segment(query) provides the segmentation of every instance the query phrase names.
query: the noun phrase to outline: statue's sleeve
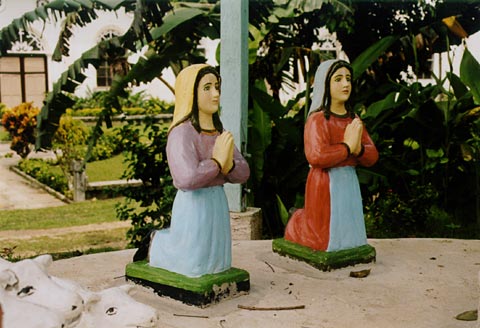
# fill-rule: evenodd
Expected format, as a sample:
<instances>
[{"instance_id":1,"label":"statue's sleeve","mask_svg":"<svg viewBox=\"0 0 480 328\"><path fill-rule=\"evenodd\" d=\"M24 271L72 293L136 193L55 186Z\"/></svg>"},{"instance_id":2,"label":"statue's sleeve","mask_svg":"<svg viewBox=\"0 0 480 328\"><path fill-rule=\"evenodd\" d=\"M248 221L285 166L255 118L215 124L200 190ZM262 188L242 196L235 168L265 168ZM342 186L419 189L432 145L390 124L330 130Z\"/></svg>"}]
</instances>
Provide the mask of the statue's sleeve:
<instances>
[{"instance_id":1,"label":"statue's sleeve","mask_svg":"<svg viewBox=\"0 0 480 328\"><path fill-rule=\"evenodd\" d=\"M236 146L234 149L234 155L233 157L234 165L231 171L227 174L226 178L227 182L234 183L245 183L248 179L250 174L250 170L247 162L239 151Z\"/></svg>"},{"instance_id":2,"label":"statue's sleeve","mask_svg":"<svg viewBox=\"0 0 480 328\"><path fill-rule=\"evenodd\" d=\"M167 155L168 163L173 180L174 185L177 189L186 190L194 190L200 188L205 187L219 174L220 170L216 162L211 159L200 160L199 155L200 150L196 149L195 140L195 135L196 131L189 129L187 125L182 124L172 129L169 134L167 142Z\"/></svg>"},{"instance_id":3,"label":"statue's sleeve","mask_svg":"<svg viewBox=\"0 0 480 328\"><path fill-rule=\"evenodd\" d=\"M305 126L304 135L305 153L307 160L312 167L325 168L329 168L334 167L338 164L347 159L349 155L346 145L342 143L330 144L330 138L328 126L328 121L321 113L311 115L308 119Z\"/></svg>"},{"instance_id":4,"label":"statue's sleeve","mask_svg":"<svg viewBox=\"0 0 480 328\"><path fill-rule=\"evenodd\" d=\"M359 164L366 167L373 166L371 165L375 164L379 157L379 155L375 145L372 140L367 131L365 127L364 127L362 136L362 140L361 142L364 150L362 154L357 159Z\"/></svg>"}]
</instances>

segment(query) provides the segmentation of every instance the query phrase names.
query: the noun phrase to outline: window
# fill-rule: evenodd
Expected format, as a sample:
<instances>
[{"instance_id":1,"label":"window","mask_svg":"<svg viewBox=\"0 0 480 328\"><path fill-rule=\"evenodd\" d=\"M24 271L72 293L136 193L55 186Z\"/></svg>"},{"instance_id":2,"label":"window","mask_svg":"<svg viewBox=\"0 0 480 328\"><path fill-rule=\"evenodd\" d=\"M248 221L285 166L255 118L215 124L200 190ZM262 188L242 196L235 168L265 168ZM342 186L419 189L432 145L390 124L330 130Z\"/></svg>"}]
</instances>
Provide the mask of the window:
<instances>
[{"instance_id":1,"label":"window","mask_svg":"<svg viewBox=\"0 0 480 328\"><path fill-rule=\"evenodd\" d=\"M332 59L337 59L338 57L338 52L335 50L325 50L321 49L319 53L320 55L320 62L321 62Z\"/></svg>"},{"instance_id":2,"label":"window","mask_svg":"<svg viewBox=\"0 0 480 328\"><path fill-rule=\"evenodd\" d=\"M418 78L421 79L430 79L432 78L433 64L433 57L431 54L430 56L426 58L422 61L420 62L422 63L419 68Z\"/></svg>"},{"instance_id":3,"label":"window","mask_svg":"<svg viewBox=\"0 0 480 328\"><path fill-rule=\"evenodd\" d=\"M97 87L101 89L110 87L112 83L114 74L108 61L104 59L97 69ZM121 34L113 28L108 28L101 33L99 39L98 37L98 42L110 39Z\"/></svg>"},{"instance_id":4,"label":"window","mask_svg":"<svg viewBox=\"0 0 480 328\"><path fill-rule=\"evenodd\" d=\"M33 102L34 106L41 107L46 93L48 84L47 71L47 60L45 55L39 54L35 55L11 55L0 57L0 101L9 107L13 107L18 105L23 102Z\"/></svg>"},{"instance_id":5,"label":"window","mask_svg":"<svg viewBox=\"0 0 480 328\"><path fill-rule=\"evenodd\" d=\"M111 86L113 78L113 74L111 70L108 61L104 60L97 69L97 86L100 87L107 87Z\"/></svg>"},{"instance_id":6,"label":"window","mask_svg":"<svg viewBox=\"0 0 480 328\"><path fill-rule=\"evenodd\" d=\"M6 56L0 57L0 101L9 107L16 106L23 102L33 102L34 106L41 107L46 93L48 91L47 58L44 52L42 41L34 31L29 31L19 30L19 39L13 43L11 48Z\"/></svg>"}]
</instances>

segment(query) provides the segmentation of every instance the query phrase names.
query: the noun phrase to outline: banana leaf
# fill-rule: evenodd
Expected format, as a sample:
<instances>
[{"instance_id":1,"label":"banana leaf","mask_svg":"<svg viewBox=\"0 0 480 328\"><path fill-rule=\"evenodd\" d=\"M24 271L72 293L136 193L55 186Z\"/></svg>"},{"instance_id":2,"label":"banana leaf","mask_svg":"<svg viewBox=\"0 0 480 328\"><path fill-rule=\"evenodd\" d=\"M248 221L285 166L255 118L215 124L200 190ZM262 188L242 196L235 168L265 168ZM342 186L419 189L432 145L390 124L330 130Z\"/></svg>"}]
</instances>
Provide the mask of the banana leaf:
<instances>
[{"instance_id":1,"label":"banana leaf","mask_svg":"<svg viewBox=\"0 0 480 328\"><path fill-rule=\"evenodd\" d=\"M363 72L377 60L380 55L381 55L391 46L398 40L398 36L387 36L374 44L368 48L357 57L352 63L354 74L354 80L364 73Z\"/></svg>"},{"instance_id":2,"label":"banana leaf","mask_svg":"<svg viewBox=\"0 0 480 328\"><path fill-rule=\"evenodd\" d=\"M460 79L469 87L472 94L474 98L476 104L480 104L480 65L475 58L471 54L468 49L465 49L460 66Z\"/></svg>"}]
</instances>

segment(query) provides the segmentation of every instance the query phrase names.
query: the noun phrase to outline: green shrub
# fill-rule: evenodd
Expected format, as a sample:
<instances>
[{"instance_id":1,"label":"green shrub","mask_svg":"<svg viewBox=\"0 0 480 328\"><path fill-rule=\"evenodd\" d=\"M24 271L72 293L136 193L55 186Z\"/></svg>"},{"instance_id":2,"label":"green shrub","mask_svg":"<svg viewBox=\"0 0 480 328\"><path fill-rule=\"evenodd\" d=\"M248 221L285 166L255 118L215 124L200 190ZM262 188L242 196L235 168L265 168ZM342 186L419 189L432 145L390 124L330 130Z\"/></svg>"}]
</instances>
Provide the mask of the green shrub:
<instances>
[{"instance_id":1,"label":"green shrub","mask_svg":"<svg viewBox=\"0 0 480 328\"><path fill-rule=\"evenodd\" d=\"M124 107L122 110L123 114L128 115L152 115L157 114L164 113L168 112L168 110L172 105L167 105L160 106L162 105L153 105L149 108L135 107ZM85 116L98 116L102 113L102 108L86 108L74 110L70 108L67 112L67 114L78 117Z\"/></svg>"},{"instance_id":2,"label":"green shrub","mask_svg":"<svg viewBox=\"0 0 480 328\"><path fill-rule=\"evenodd\" d=\"M138 93L129 95L128 97L119 99L122 111L125 115L150 115L168 112L173 112L173 104L159 99L155 97L150 97L141 92ZM99 116L104 107L105 98L108 93L104 91L98 91L84 98L74 96L75 104L72 108L67 111L68 114L74 116Z\"/></svg>"},{"instance_id":3,"label":"green shrub","mask_svg":"<svg viewBox=\"0 0 480 328\"><path fill-rule=\"evenodd\" d=\"M98 108L94 107L95 108L84 108L75 110L71 109L67 110L66 114L68 115L81 117L82 116L99 116L102 111L102 108Z\"/></svg>"},{"instance_id":4,"label":"green shrub","mask_svg":"<svg viewBox=\"0 0 480 328\"><path fill-rule=\"evenodd\" d=\"M53 138L53 150L57 156L57 160L66 178L72 183L71 163L75 160L83 160L87 153L89 139L91 138L92 130L84 123L80 120L75 119L71 116L67 115L63 115L60 121L59 127L56 132ZM122 144L119 136L115 129L106 129L97 141L93 148L88 161L90 162L107 159L122 152Z\"/></svg>"},{"instance_id":5,"label":"green shrub","mask_svg":"<svg viewBox=\"0 0 480 328\"><path fill-rule=\"evenodd\" d=\"M62 171L56 162L50 160L32 159L24 159L19 162L18 167L19 169L34 178L40 182L61 193L67 195L69 190L68 186L68 182Z\"/></svg>"},{"instance_id":6,"label":"green shrub","mask_svg":"<svg viewBox=\"0 0 480 328\"><path fill-rule=\"evenodd\" d=\"M7 107L4 103L0 103L0 118L4 117L3 116L3 115L7 109ZM1 121L0 119L0 123L1 125Z\"/></svg>"},{"instance_id":7,"label":"green shrub","mask_svg":"<svg viewBox=\"0 0 480 328\"><path fill-rule=\"evenodd\" d=\"M152 119L146 119L144 127L128 123L118 130L125 152L124 152L128 168L122 177L126 179L140 179L144 185L140 188L128 188L122 193L126 198L117 208L117 215L122 220L131 220L132 225L127 234L132 246L139 247L143 238L153 229L159 229L169 225L173 201L176 190L173 185L167 162L166 153L167 129L153 123Z\"/></svg>"},{"instance_id":8,"label":"green shrub","mask_svg":"<svg viewBox=\"0 0 480 328\"><path fill-rule=\"evenodd\" d=\"M80 120L76 120L68 115L63 115L60 120L59 126L52 139L54 152L56 150L60 150L61 154L64 158L81 160L85 155L85 146L88 140L89 134L89 128Z\"/></svg>"},{"instance_id":9,"label":"green shrub","mask_svg":"<svg viewBox=\"0 0 480 328\"><path fill-rule=\"evenodd\" d=\"M451 216L444 210L439 207L439 193L430 185L422 186L414 182L410 184L410 192L408 196L404 197L392 190L388 190L378 194L365 204L365 222L367 231L367 235L371 238L391 238L414 237L452 237L452 234L459 226L454 223Z\"/></svg>"},{"instance_id":10,"label":"green shrub","mask_svg":"<svg viewBox=\"0 0 480 328\"><path fill-rule=\"evenodd\" d=\"M73 176L71 169L72 161L81 160L85 157L87 147L86 147L89 131L86 125L81 121L73 119L71 116L63 115L60 120L59 126L52 139L52 148L56 156L58 164L62 171L65 178L68 182L69 187L73 185Z\"/></svg>"},{"instance_id":11,"label":"green shrub","mask_svg":"<svg viewBox=\"0 0 480 328\"><path fill-rule=\"evenodd\" d=\"M11 141L11 137L9 133L5 130L7 129L0 128L0 142L3 141ZM2 103L0 103L0 127L2 124L2 119L3 115L7 109L6 105Z\"/></svg>"},{"instance_id":12,"label":"green shrub","mask_svg":"<svg viewBox=\"0 0 480 328\"><path fill-rule=\"evenodd\" d=\"M88 161L90 162L107 159L111 157L120 153L123 149L121 141L121 137L119 135L117 130L113 129L108 129L104 131L104 132L97 141L92 151L91 156Z\"/></svg>"}]
</instances>

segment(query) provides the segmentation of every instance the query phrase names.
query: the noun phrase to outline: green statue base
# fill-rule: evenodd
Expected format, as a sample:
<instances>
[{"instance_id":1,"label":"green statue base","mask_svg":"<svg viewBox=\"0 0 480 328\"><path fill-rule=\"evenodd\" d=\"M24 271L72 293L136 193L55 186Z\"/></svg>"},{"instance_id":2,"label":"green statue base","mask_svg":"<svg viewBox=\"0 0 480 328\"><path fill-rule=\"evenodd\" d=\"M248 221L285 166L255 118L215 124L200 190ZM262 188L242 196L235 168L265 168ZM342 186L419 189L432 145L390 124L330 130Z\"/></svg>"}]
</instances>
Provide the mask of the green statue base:
<instances>
[{"instance_id":1,"label":"green statue base","mask_svg":"<svg viewBox=\"0 0 480 328\"><path fill-rule=\"evenodd\" d=\"M236 268L232 268L223 272L214 274L208 274L194 278L159 268L151 267L146 260L130 263L126 267L126 279L147 287L152 288L159 296L167 296L185 303L191 305L202 307L206 307L223 299L234 297L239 295L248 294L250 288L249 273L244 270Z\"/></svg>"},{"instance_id":2,"label":"green statue base","mask_svg":"<svg viewBox=\"0 0 480 328\"><path fill-rule=\"evenodd\" d=\"M376 253L375 248L367 244L359 247L338 251L331 252L321 251L315 251L308 247L304 246L288 241L283 238L273 240L272 245L273 251L283 256L285 256L308 263L312 266L323 271L328 271L357 264L374 262L376 259Z\"/></svg>"}]
</instances>

